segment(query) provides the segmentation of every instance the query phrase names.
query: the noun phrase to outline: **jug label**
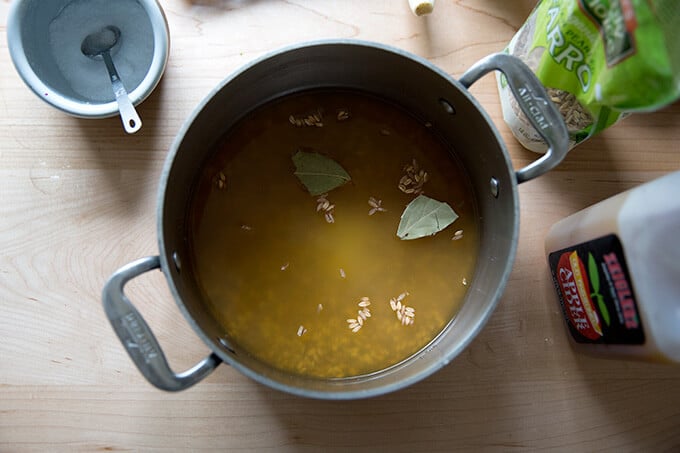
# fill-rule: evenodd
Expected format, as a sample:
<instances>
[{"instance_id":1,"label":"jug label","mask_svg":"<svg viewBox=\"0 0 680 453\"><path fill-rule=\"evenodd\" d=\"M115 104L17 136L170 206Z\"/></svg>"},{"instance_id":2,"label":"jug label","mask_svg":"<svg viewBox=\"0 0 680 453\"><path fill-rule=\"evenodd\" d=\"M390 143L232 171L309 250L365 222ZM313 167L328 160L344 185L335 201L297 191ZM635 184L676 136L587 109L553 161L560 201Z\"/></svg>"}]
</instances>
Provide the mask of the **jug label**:
<instances>
[{"instance_id":1,"label":"jug label","mask_svg":"<svg viewBox=\"0 0 680 453\"><path fill-rule=\"evenodd\" d=\"M643 344L645 339L633 288L620 241L616 235L612 234L548 254L553 281L569 330L576 341L582 343L628 344Z\"/></svg>"}]
</instances>

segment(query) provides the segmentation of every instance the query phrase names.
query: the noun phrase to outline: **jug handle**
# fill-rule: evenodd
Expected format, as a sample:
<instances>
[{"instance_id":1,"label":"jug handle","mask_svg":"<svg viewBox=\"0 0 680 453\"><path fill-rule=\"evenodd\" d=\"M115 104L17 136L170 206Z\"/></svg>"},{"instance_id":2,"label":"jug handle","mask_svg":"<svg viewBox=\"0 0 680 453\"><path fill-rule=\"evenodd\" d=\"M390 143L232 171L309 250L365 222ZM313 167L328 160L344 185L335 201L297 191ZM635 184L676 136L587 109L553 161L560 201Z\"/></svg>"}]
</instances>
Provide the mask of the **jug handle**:
<instances>
[{"instance_id":1,"label":"jug handle","mask_svg":"<svg viewBox=\"0 0 680 453\"><path fill-rule=\"evenodd\" d=\"M516 172L516 176L518 183L524 182L539 176L554 168L563 160L569 150L569 138L567 128L563 118L547 93L544 87L530 68L518 58L504 53L497 53L488 56L477 62L465 72L458 81L468 89L476 81L491 71L498 70L504 74L510 88L520 107L536 130L547 143L549 147L545 154L540 158Z\"/></svg>"},{"instance_id":2,"label":"jug handle","mask_svg":"<svg viewBox=\"0 0 680 453\"><path fill-rule=\"evenodd\" d=\"M220 364L222 360L213 352L192 368L180 373L176 373L171 369L165 356L156 338L146 322L124 293L124 288L127 282L146 272L160 268L160 256L151 256L134 261L117 270L109 279L103 288L103 305L107 316L115 332L118 336L127 352L139 370L148 381L157 388L168 391L181 391L199 382L209 374Z\"/></svg>"}]
</instances>

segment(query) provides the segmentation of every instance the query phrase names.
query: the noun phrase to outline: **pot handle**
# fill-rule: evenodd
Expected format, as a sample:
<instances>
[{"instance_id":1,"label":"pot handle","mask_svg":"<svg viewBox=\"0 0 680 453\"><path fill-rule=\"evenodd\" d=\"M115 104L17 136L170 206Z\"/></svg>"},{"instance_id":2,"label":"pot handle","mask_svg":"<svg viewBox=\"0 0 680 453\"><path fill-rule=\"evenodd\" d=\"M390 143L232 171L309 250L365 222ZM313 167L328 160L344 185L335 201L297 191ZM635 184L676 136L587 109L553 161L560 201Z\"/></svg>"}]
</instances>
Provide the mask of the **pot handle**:
<instances>
[{"instance_id":1,"label":"pot handle","mask_svg":"<svg viewBox=\"0 0 680 453\"><path fill-rule=\"evenodd\" d=\"M458 81L467 88L484 75L494 70L499 70L504 74L513 93L520 107L534 127L548 144L549 148L542 157L516 172L516 178L519 183L532 179L543 174L557 166L564 158L569 150L569 138L567 128L563 118L556 107L550 100L545 88L528 66L518 58L502 53L496 53L486 57L476 63L464 73Z\"/></svg>"},{"instance_id":2,"label":"pot handle","mask_svg":"<svg viewBox=\"0 0 680 453\"><path fill-rule=\"evenodd\" d=\"M214 352L192 368L181 373L176 373L172 371L160 346L148 325L124 293L124 287L127 282L146 272L160 268L160 256L151 256L134 261L121 268L110 277L103 289L103 307L112 326L132 360L143 375L150 383L160 389L168 391L181 391L199 382L209 374L222 362Z\"/></svg>"}]
</instances>

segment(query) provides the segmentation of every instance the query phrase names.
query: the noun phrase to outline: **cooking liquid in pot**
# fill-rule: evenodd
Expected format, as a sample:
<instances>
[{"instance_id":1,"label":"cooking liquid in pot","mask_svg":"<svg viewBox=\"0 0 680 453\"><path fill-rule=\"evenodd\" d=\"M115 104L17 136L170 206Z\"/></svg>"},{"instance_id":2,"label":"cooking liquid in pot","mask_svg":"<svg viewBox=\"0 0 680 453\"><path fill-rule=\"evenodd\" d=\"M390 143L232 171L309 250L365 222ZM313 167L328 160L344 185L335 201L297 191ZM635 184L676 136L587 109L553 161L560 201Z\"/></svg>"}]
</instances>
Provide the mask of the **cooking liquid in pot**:
<instances>
[{"instance_id":1,"label":"cooking liquid in pot","mask_svg":"<svg viewBox=\"0 0 680 453\"><path fill-rule=\"evenodd\" d=\"M191 268L204 295L207 308L223 327L227 341L273 367L290 373L321 378L337 378L361 375L385 369L415 354L435 338L456 313L470 283L478 251L478 226L474 198L465 172L429 127L399 108L375 98L353 92L319 91L288 96L255 110L231 130L204 166L194 189L189 219L190 247L193 252ZM406 167L414 162L429 175L421 188L426 196L449 204L460 217L451 225L433 236L403 241L395 234L405 207L417 196L399 189ZM300 149L319 152L340 164L351 177L351 181L329 192L324 199L310 194L296 176L292 156ZM401 189L418 188L413 181ZM394 310L398 298L402 308Z\"/></svg>"}]
</instances>

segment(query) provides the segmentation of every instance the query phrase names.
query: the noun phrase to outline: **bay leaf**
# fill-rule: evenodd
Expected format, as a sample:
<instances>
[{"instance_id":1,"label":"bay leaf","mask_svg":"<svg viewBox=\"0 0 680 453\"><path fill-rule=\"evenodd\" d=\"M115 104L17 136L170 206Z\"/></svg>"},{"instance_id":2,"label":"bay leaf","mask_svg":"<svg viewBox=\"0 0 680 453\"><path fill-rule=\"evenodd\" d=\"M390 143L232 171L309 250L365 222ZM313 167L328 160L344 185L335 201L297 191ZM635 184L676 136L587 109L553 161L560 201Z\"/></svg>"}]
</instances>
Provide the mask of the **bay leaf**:
<instances>
[{"instance_id":1,"label":"bay leaf","mask_svg":"<svg viewBox=\"0 0 680 453\"><path fill-rule=\"evenodd\" d=\"M397 236L404 240L411 240L433 235L441 231L450 225L458 218L458 214L446 203L435 200L424 195L418 195L405 209L401 217L397 232Z\"/></svg>"},{"instance_id":2,"label":"bay leaf","mask_svg":"<svg viewBox=\"0 0 680 453\"><path fill-rule=\"evenodd\" d=\"M295 174L311 195L316 196L330 191L350 181L351 177L343 167L333 160L319 153L298 150L292 158L296 168Z\"/></svg>"}]
</instances>

